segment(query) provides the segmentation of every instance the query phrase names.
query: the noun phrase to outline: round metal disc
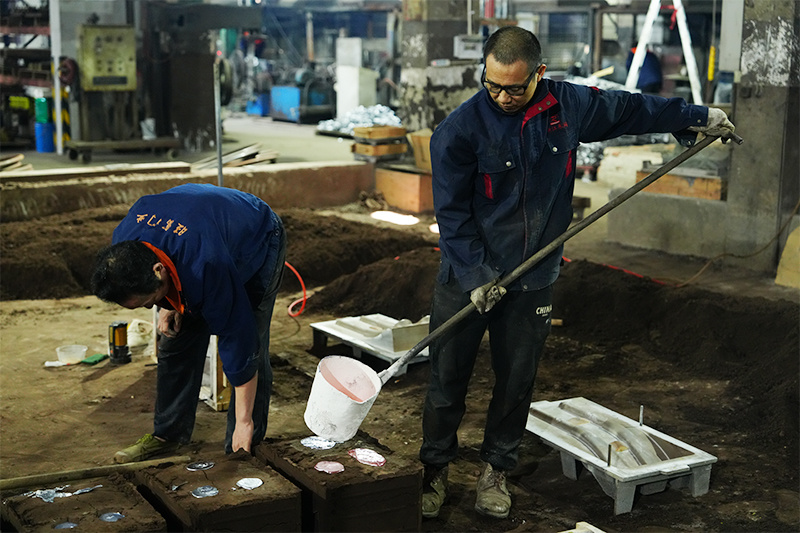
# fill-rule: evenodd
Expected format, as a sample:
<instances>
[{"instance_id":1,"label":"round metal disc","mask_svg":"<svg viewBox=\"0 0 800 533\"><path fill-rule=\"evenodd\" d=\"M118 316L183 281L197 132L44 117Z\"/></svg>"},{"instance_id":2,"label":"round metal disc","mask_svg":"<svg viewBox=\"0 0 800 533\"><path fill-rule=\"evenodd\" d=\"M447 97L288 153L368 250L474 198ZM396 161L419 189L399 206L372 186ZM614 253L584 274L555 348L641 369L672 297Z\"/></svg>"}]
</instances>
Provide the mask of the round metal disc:
<instances>
[{"instance_id":1,"label":"round metal disc","mask_svg":"<svg viewBox=\"0 0 800 533\"><path fill-rule=\"evenodd\" d=\"M326 473L331 474L339 473L345 470L344 466L340 463L335 461L320 461L314 466L315 470Z\"/></svg>"},{"instance_id":2,"label":"round metal disc","mask_svg":"<svg viewBox=\"0 0 800 533\"><path fill-rule=\"evenodd\" d=\"M258 478L242 478L235 484L239 487L247 490L251 490L257 488L263 484L262 480Z\"/></svg>"},{"instance_id":3,"label":"round metal disc","mask_svg":"<svg viewBox=\"0 0 800 533\"><path fill-rule=\"evenodd\" d=\"M216 496L219 492L217 488L212 486L202 486L193 490L191 493L194 497L199 498L203 498L207 497Z\"/></svg>"},{"instance_id":4,"label":"round metal disc","mask_svg":"<svg viewBox=\"0 0 800 533\"><path fill-rule=\"evenodd\" d=\"M100 515L100 520L107 522L115 522L119 520L125 516L120 513L116 512L111 512Z\"/></svg>"},{"instance_id":5,"label":"round metal disc","mask_svg":"<svg viewBox=\"0 0 800 533\"><path fill-rule=\"evenodd\" d=\"M207 470L215 466L215 462L198 462L192 463L186 466L186 469L190 471L194 471Z\"/></svg>"},{"instance_id":6,"label":"round metal disc","mask_svg":"<svg viewBox=\"0 0 800 533\"><path fill-rule=\"evenodd\" d=\"M325 450L333 448L337 442L330 440L317 436L311 436L305 438L301 440L301 444L309 448L321 450Z\"/></svg>"}]
</instances>

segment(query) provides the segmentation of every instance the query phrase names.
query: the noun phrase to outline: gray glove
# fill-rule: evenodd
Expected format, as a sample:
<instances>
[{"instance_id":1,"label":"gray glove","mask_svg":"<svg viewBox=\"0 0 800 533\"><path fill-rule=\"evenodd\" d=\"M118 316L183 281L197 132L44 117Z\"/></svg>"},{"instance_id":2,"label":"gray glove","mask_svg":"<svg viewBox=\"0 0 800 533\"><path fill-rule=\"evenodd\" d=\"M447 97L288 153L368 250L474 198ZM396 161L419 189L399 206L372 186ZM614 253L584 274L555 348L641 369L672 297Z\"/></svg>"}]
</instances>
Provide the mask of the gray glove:
<instances>
[{"instance_id":1,"label":"gray glove","mask_svg":"<svg viewBox=\"0 0 800 533\"><path fill-rule=\"evenodd\" d=\"M707 135L721 137L726 134L734 132L735 127L730 121L725 112L718 108L708 107L708 117L706 126L692 126L687 129L700 133L697 140L699 141Z\"/></svg>"},{"instance_id":2,"label":"gray glove","mask_svg":"<svg viewBox=\"0 0 800 533\"><path fill-rule=\"evenodd\" d=\"M475 306L478 312L482 314L489 311L493 306L499 302L503 295L507 292L505 288L497 285L496 286L497 280L495 280L473 290L470 294L470 299Z\"/></svg>"}]
</instances>

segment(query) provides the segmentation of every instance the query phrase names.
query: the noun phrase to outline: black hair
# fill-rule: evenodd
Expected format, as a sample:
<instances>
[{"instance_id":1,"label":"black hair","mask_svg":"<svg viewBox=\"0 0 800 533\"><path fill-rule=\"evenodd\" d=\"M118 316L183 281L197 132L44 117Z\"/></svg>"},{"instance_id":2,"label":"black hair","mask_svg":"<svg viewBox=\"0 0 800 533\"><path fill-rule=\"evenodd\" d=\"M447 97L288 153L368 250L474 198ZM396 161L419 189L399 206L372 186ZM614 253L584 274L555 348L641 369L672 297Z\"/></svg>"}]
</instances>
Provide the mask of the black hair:
<instances>
[{"instance_id":1,"label":"black hair","mask_svg":"<svg viewBox=\"0 0 800 533\"><path fill-rule=\"evenodd\" d=\"M509 65L521 60L525 61L531 72L542 64L542 52L540 43L534 34L527 30L516 26L506 26L495 31L487 40L484 47L484 64L489 55L493 55L498 62L504 65Z\"/></svg>"},{"instance_id":2,"label":"black hair","mask_svg":"<svg viewBox=\"0 0 800 533\"><path fill-rule=\"evenodd\" d=\"M153 251L140 241L129 240L120 242L101 249L96 256L94 271L91 280L91 289L94 294L103 301L116 303L121 305L132 296L150 294L158 290L160 286L160 281L154 273L153 266L159 261L158 257Z\"/></svg>"}]
</instances>

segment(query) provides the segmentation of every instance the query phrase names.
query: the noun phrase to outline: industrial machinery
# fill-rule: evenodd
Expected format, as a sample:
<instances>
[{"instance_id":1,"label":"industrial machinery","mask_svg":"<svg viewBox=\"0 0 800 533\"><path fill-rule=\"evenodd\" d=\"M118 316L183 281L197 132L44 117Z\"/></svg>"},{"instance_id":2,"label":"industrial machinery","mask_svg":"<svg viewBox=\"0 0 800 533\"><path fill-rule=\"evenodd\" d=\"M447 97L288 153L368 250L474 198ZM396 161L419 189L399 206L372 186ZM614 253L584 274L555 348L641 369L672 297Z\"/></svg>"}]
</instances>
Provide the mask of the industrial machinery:
<instances>
[{"instance_id":1,"label":"industrial machinery","mask_svg":"<svg viewBox=\"0 0 800 533\"><path fill-rule=\"evenodd\" d=\"M322 69L317 68L314 63L310 63L303 67L294 71L291 83L285 83L273 86L270 93L270 116L274 119L302 123L316 122L332 118L335 114L335 94L332 78Z\"/></svg>"}]
</instances>

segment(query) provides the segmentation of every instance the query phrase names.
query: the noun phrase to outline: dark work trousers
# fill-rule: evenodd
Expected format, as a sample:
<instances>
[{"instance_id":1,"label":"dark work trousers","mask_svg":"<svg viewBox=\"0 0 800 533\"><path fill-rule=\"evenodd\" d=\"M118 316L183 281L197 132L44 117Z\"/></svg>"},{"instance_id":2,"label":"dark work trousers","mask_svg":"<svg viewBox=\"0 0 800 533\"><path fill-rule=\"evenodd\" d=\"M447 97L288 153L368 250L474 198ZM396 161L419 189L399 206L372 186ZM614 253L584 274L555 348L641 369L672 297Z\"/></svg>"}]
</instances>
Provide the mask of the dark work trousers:
<instances>
[{"instance_id":1,"label":"dark work trousers","mask_svg":"<svg viewBox=\"0 0 800 533\"><path fill-rule=\"evenodd\" d=\"M172 441L189 444L193 430L210 337L209 327L201 317L187 314L183 316L180 332L173 338L162 336L159 342L156 402L154 420L154 435ZM257 387L253 411L254 432L252 446L263 440L266 432L273 374L269 359L270 324L277 293L283 277L286 243L282 222L275 216L278 221L265 264L254 277L255 285L262 287L253 310L255 315L259 337ZM228 454L232 451L232 436L235 426L235 392L232 392L228 411L225 449Z\"/></svg>"},{"instance_id":2,"label":"dark work trousers","mask_svg":"<svg viewBox=\"0 0 800 533\"><path fill-rule=\"evenodd\" d=\"M497 469L508 471L516 467L518 460L518 449L524 434L537 368L550 327L552 300L552 285L540 290L527 292L509 291L495 307L484 315L475 311L453 327L450 331L432 343L430 349L430 382L423 410L423 441L419 457L425 465L443 467L456 458L458 450L457 431L466 409L465 401L479 346L488 327L495 384L488 409L480 458ZM469 292L463 291L452 275L448 284L437 283L434 292L430 325L431 332L469 303Z\"/></svg>"}]
</instances>

